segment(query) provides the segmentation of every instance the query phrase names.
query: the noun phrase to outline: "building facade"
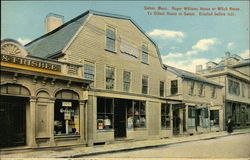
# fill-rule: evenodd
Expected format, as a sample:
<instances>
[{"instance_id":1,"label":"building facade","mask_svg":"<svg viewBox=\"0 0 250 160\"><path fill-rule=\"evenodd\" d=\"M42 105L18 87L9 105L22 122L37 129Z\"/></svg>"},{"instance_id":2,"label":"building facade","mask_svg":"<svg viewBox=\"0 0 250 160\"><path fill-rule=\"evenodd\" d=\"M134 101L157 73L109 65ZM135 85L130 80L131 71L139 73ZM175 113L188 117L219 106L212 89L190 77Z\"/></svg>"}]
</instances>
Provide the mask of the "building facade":
<instances>
[{"instance_id":1,"label":"building facade","mask_svg":"<svg viewBox=\"0 0 250 160\"><path fill-rule=\"evenodd\" d=\"M30 57L24 47L15 40L6 39L1 41L1 82L0 119L0 125L2 128L0 132L0 148L26 146L32 148L54 146L58 146L86 144L87 140L86 133L87 126L86 125L86 100L87 86L92 82L89 80L84 80L82 76L82 68L78 65L61 62L45 59ZM72 72L72 68L76 69Z\"/></svg>"},{"instance_id":2,"label":"building facade","mask_svg":"<svg viewBox=\"0 0 250 160\"><path fill-rule=\"evenodd\" d=\"M198 67L197 73L201 74L206 77L214 80L224 86L222 94L224 98L225 112L224 118L226 122L231 115L233 120L235 128L245 128L250 126L250 59L244 59L236 55L231 55L228 51L219 63L209 62L207 63L206 68L202 69L201 67ZM226 123L223 125L226 127Z\"/></svg>"},{"instance_id":3,"label":"building facade","mask_svg":"<svg viewBox=\"0 0 250 160\"><path fill-rule=\"evenodd\" d=\"M22 121L22 144L33 148L42 147L77 145L91 145L99 143L106 143L118 140L130 140L167 138L177 134L194 134L221 130L222 118L222 108L221 85L202 79L194 79L181 76L182 71L163 65L157 45L130 17L94 11L90 10L65 23L62 16L54 14L48 14L45 24L47 33L22 47L18 42L11 40L5 40L1 42L1 95L1 112L2 124L11 130L1 131L4 136L1 146L5 147L11 141L13 147L19 140L11 139L12 135L6 133L16 129L6 120L12 117L19 117ZM17 107L17 103L12 103L16 97L21 105L22 112L12 113ZM189 95L190 83L194 84L194 95ZM17 53L11 53L16 49L8 49L10 44L19 49ZM202 85L205 89L201 92L196 85ZM206 95L202 94L206 89Z\"/></svg>"},{"instance_id":4,"label":"building facade","mask_svg":"<svg viewBox=\"0 0 250 160\"><path fill-rule=\"evenodd\" d=\"M173 104L172 111L173 109L173 128L174 134L196 134L205 133L213 131L223 131L223 107L222 90L222 86L217 83L210 80L207 80L203 77L197 75L193 73L189 72L170 66L166 65L167 71L168 82L167 83L167 98L182 101L178 104Z\"/></svg>"}]
</instances>

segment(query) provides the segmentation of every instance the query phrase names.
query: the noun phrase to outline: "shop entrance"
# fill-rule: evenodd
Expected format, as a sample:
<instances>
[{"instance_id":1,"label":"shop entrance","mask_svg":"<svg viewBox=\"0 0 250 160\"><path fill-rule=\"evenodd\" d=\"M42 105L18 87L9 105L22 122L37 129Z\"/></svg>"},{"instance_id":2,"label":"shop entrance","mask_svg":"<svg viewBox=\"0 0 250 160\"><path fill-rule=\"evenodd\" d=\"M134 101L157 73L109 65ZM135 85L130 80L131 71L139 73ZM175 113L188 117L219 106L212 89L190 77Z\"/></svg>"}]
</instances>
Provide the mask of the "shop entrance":
<instances>
[{"instance_id":1,"label":"shop entrance","mask_svg":"<svg viewBox=\"0 0 250 160\"><path fill-rule=\"evenodd\" d=\"M180 120L179 113L179 109L177 109L173 111L173 135L178 135L180 132Z\"/></svg>"},{"instance_id":2,"label":"shop entrance","mask_svg":"<svg viewBox=\"0 0 250 160\"><path fill-rule=\"evenodd\" d=\"M0 148L6 147L10 147L21 146L26 145L26 105L28 98L15 97L9 96L2 96L1 94L0 99L0 127L1 125L0 134Z\"/></svg>"},{"instance_id":3,"label":"shop entrance","mask_svg":"<svg viewBox=\"0 0 250 160\"><path fill-rule=\"evenodd\" d=\"M128 100L122 99L115 99L114 102L114 126L115 134L115 138L122 138L126 137L126 114L127 106L130 102L131 103L133 102Z\"/></svg>"}]
</instances>

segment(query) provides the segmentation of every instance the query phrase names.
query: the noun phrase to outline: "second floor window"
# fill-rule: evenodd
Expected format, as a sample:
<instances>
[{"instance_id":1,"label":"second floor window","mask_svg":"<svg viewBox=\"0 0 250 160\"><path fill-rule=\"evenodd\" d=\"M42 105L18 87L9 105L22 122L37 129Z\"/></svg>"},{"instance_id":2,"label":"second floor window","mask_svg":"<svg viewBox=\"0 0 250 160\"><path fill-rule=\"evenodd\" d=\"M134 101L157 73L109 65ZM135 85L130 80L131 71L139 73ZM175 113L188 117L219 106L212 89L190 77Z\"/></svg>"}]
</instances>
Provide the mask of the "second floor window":
<instances>
[{"instance_id":1,"label":"second floor window","mask_svg":"<svg viewBox=\"0 0 250 160\"><path fill-rule=\"evenodd\" d=\"M205 91L204 90L204 84L202 83L200 83L198 89L198 95L200 96L204 96Z\"/></svg>"},{"instance_id":2,"label":"second floor window","mask_svg":"<svg viewBox=\"0 0 250 160\"><path fill-rule=\"evenodd\" d=\"M239 96L240 94L240 84L237 82L229 79L228 82L228 92L231 94Z\"/></svg>"},{"instance_id":3,"label":"second floor window","mask_svg":"<svg viewBox=\"0 0 250 160\"><path fill-rule=\"evenodd\" d=\"M142 93L144 94L148 94L148 76L143 75L142 78Z\"/></svg>"},{"instance_id":4,"label":"second floor window","mask_svg":"<svg viewBox=\"0 0 250 160\"><path fill-rule=\"evenodd\" d=\"M115 40L116 42L115 30L110 28L109 28L107 29L106 30L106 48L107 50L115 52Z\"/></svg>"},{"instance_id":5,"label":"second floor window","mask_svg":"<svg viewBox=\"0 0 250 160\"><path fill-rule=\"evenodd\" d=\"M142 45L142 62L146 64L148 64L148 47L146 45Z\"/></svg>"},{"instance_id":6,"label":"second floor window","mask_svg":"<svg viewBox=\"0 0 250 160\"><path fill-rule=\"evenodd\" d=\"M189 95L194 95L194 92L195 82L191 82L190 86Z\"/></svg>"},{"instance_id":7,"label":"second floor window","mask_svg":"<svg viewBox=\"0 0 250 160\"><path fill-rule=\"evenodd\" d=\"M84 66L84 78L90 80L94 80L94 72L95 74L94 68L94 64L89 63L85 63Z\"/></svg>"},{"instance_id":8,"label":"second floor window","mask_svg":"<svg viewBox=\"0 0 250 160\"><path fill-rule=\"evenodd\" d=\"M126 71L124 71L123 74L123 91L128 92L129 92L130 88L130 79L131 73Z\"/></svg>"},{"instance_id":9,"label":"second floor window","mask_svg":"<svg viewBox=\"0 0 250 160\"><path fill-rule=\"evenodd\" d=\"M216 98L216 87L211 87L211 98Z\"/></svg>"},{"instance_id":10,"label":"second floor window","mask_svg":"<svg viewBox=\"0 0 250 160\"><path fill-rule=\"evenodd\" d=\"M160 81L160 96L163 97L164 95L164 82L162 81Z\"/></svg>"},{"instance_id":11,"label":"second floor window","mask_svg":"<svg viewBox=\"0 0 250 160\"><path fill-rule=\"evenodd\" d=\"M110 67L106 67L106 89L110 89L110 90L114 89L115 75L114 76L115 72L114 74L114 68Z\"/></svg>"},{"instance_id":12,"label":"second floor window","mask_svg":"<svg viewBox=\"0 0 250 160\"><path fill-rule=\"evenodd\" d=\"M172 80L171 83L171 95L177 94L178 92L178 81L176 80Z\"/></svg>"}]
</instances>

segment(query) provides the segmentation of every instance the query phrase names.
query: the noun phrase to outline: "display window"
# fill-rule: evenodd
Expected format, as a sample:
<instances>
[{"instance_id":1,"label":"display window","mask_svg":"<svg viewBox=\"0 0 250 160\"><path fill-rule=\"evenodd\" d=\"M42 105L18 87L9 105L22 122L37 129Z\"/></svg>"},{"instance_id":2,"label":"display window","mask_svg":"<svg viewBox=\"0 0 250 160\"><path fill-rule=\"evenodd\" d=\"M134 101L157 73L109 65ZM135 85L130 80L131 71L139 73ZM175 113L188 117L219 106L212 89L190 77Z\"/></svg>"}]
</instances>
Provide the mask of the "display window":
<instances>
[{"instance_id":1,"label":"display window","mask_svg":"<svg viewBox=\"0 0 250 160\"><path fill-rule=\"evenodd\" d=\"M161 127L164 128L170 128L170 105L168 104L162 103L161 106Z\"/></svg>"},{"instance_id":2,"label":"display window","mask_svg":"<svg viewBox=\"0 0 250 160\"><path fill-rule=\"evenodd\" d=\"M210 124L211 126L218 125L219 125L219 110L210 110Z\"/></svg>"},{"instance_id":3,"label":"display window","mask_svg":"<svg viewBox=\"0 0 250 160\"><path fill-rule=\"evenodd\" d=\"M54 116L54 135L78 135L80 132L79 121L80 123L79 117L80 119L79 105L79 101L69 101L61 100L57 100L55 101Z\"/></svg>"},{"instance_id":4,"label":"display window","mask_svg":"<svg viewBox=\"0 0 250 160\"><path fill-rule=\"evenodd\" d=\"M128 129L137 128L145 128L146 126L146 102L144 101L133 101L133 105L132 106L128 106L127 111L127 117Z\"/></svg>"},{"instance_id":5,"label":"display window","mask_svg":"<svg viewBox=\"0 0 250 160\"><path fill-rule=\"evenodd\" d=\"M100 130L106 130L113 129L113 108L114 104L113 99L109 98L104 98L98 97L97 100L97 129Z\"/></svg>"}]
</instances>

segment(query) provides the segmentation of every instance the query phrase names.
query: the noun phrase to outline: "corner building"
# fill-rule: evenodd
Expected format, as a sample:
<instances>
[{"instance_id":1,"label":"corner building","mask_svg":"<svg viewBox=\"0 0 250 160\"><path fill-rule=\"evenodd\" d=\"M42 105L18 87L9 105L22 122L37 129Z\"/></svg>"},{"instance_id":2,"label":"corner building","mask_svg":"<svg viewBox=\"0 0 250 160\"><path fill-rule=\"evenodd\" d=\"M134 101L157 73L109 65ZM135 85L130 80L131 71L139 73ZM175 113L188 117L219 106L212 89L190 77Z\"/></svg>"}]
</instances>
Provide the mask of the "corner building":
<instances>
[{"instance_id":1,"label":"corner building","mask_svg":"<svg viewBox=\"0 0 250 160\"><path fill-rule=\"evenodd\" d=\"M9 39L1 40L1 86L0 109L0 124L2 128L0 132L0 148L17 147L35 148L39 147L58 146L73 145L86 144L87 140L86 132L87 126L85 125L86 121L86 102L88 97L85 96L87 92L87 87L92 81L82 79L82 68L78 65L35 57L28 55L27 51L21 44L14 40ZM75 70L71 71L73 67Z\"/></svg>"}]
</instances>

